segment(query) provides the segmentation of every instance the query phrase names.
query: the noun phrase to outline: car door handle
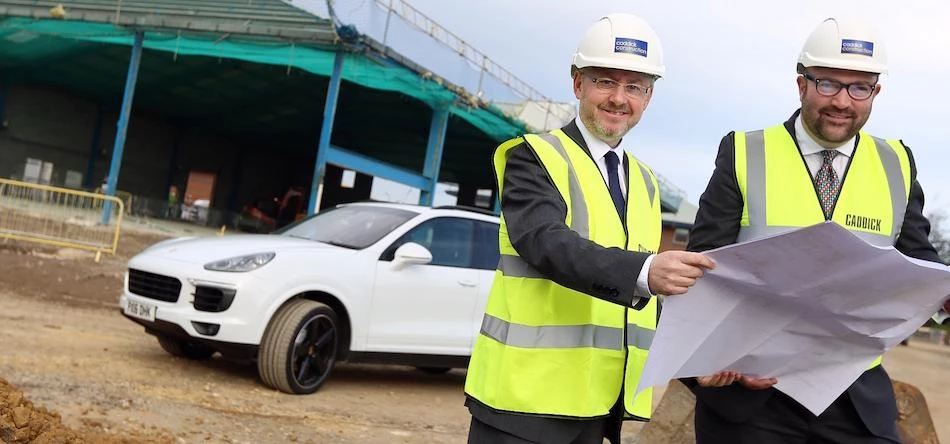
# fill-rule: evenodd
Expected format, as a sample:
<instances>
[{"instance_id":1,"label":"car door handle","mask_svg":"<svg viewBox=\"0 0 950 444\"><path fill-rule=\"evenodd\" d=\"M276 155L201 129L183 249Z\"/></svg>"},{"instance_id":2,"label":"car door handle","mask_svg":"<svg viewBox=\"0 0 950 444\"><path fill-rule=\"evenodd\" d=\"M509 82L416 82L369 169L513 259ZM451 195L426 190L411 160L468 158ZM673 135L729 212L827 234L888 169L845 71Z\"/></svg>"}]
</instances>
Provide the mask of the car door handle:
<instances>
[{"instance_id":1,"label":"car door handle","mask_svg":"<svg viewBox=\"0 0 950 444\"><path fill-rule=\"evenodd\" d=\"M463 286L466 287L474 287L478 284L476 282L467 280L459 280L458 283Z\"/></svg>"}]
</instances>

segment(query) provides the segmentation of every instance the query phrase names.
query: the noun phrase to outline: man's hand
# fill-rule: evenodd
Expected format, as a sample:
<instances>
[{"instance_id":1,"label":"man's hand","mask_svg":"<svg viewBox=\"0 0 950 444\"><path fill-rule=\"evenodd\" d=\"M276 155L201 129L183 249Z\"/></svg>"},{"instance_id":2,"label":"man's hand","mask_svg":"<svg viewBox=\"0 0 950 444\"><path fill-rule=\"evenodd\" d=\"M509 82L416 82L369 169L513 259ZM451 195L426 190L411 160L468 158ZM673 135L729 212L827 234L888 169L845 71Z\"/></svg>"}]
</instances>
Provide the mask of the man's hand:
<instances>
[{"instance_id":1,"label":"man's hand","mask_svg":"<svg viewBox=\"0 0 950 444\"><path fill-rule=\"evenodd\" d=\"M652 293L664 295L678 295L686 292L688 288L694 285L697 279L701 277L706 269L713 269L715 266L714 262L703 254L683 251L668 251L657 254L653 259L648 274L648 285Z\"/></svg>"},{"instance_id":2,"label":"man's hand","mask_svg":"<svg viewBox=\"0 0 950 444\"><path fill-rule=\"evenodd\" d=\"M743 376L737 372L723 371L710 376L697 377L698 385L702 387L720 387L732 384L740 379Z\"/></svg>"},{"instance_id":3,"label":"man's hand","mask_svg":"<svg viewBox=\"0 0 950 444\"><path fill-rule=\"evenodd\" d=\"M776 378L754 378L744 375L740 377L739 381L742 385L748 389L755 390L759 390L766 389L771 387L778 382Z\"/></svg>"},{"instance_id":4,"label":"man's hand","mask_svg":"<svg viewBox=\"0 0 950 444\"><path fill-rule=\"evenodd\" d=\"M762 390L771 387L778 382L776 378L754 378L740 374L741 373L730 371L723 371L710 376L697 377L697 382L700 387L720 387L729 385L737 381L746 388L752 390Z\"/></svg>"}]
</instances>

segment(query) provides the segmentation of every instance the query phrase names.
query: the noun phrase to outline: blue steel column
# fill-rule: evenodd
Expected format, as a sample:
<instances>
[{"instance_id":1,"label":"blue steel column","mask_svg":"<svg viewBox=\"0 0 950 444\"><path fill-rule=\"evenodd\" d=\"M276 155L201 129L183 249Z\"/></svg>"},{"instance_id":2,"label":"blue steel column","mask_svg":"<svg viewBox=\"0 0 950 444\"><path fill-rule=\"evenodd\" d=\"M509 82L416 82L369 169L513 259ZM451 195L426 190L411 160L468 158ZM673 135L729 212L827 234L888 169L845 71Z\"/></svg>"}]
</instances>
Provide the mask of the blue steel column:
<instances>
[{"instance_id":1,"label":"blue steel column","mask_svg":"<svg viewBox=\"0 0 950 444\"><path fill-rule=\"evenodd\" d=\"M127 76L123 98L117 126L117 130L105 193L110 196L115 195L120 167L121 165L133 98L142 54L144 35L143 31L135 31L134 40ZM101 223L104 225L109 223L112 209L112 202L108 200L104 202Z\"/></svg>"},{"instance_id":2,"label":"blue steel column","mask_svg":"<svg viewBox=\"0 0 950 444\"><path fill-rule=\"evenodd\" d=\"M333 69L330 79L324 111L324 117L321 130L309 199L308 214L313 214L318 211L323 190L323 183L332 132L332 127L335 119L336 109L342 77L342 69L344 58L344 53L341 49L335 56Z\"/></svg>"},{"instance_id":3,"label":"blue steel column","mask_svg":"<svg viewBox=\"0 0 950 444\"><path fill-rule=\"evenodd\" d=\"M431 123L423 172L423 176L430 180L428 188L421 190L419 204L425 206L432 206L441 164L449 113L447 108L441 107L437 109L434 109Z\"/></svg>"}]
</instances>

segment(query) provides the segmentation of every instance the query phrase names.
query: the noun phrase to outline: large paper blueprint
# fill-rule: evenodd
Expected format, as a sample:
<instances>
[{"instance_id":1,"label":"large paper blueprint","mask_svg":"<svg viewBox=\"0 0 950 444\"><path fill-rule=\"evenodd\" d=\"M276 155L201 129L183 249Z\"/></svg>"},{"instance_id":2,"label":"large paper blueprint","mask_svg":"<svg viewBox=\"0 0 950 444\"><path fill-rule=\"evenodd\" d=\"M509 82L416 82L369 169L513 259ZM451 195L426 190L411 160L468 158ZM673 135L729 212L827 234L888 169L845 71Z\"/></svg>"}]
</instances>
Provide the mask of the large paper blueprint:
<instances>
[{"instance_id":1,"label":"large paper blueprint","mask_svg":"<svg viewBox=\"0 0 950 444\"><path fill-rule=\"evenodd\" d=\"M706 252L716 263L716 269L708 272L684 295L667 297L638 391L646 387L665 384L674 378L709 375L725 369L749 375L778 378L776 387L819 415L865 371L874 359L910 335L930 318L950 295L950 271L944 265L905 257L892 247L883 248L870 245L835 223L828 222L776 236L729 246Z\"/></svg>"}]
</instances>

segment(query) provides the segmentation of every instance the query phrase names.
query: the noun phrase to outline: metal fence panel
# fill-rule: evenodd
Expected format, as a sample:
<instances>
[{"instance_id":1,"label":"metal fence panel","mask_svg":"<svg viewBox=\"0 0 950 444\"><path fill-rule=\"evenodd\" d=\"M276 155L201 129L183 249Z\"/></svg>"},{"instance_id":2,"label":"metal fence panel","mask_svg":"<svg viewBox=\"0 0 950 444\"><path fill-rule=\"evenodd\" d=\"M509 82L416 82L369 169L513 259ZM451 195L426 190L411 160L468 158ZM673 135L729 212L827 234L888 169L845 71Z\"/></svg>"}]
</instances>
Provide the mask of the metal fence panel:
<instances>
[{"instance_id":1,"label":"metal fence panel","mask_svg":"<svg viewBox=\"0 0 950 444\"><path fill-rule=\"evenodd\" d=\"M101 194L5 179L0 179L0 237L64 247L82 249L96 252L96 261L103 252L112 254L116 251L125 204L122 199ZM102 224L103 208L106 201L112 202L111 210L106 223Z\"/></svg>"}]
</instances>

